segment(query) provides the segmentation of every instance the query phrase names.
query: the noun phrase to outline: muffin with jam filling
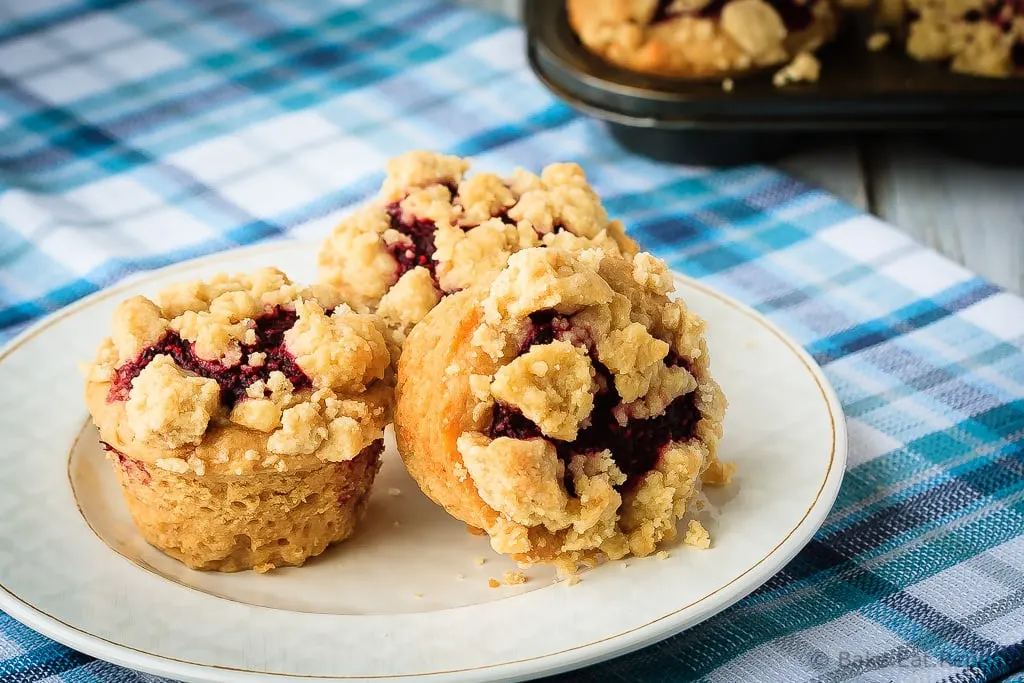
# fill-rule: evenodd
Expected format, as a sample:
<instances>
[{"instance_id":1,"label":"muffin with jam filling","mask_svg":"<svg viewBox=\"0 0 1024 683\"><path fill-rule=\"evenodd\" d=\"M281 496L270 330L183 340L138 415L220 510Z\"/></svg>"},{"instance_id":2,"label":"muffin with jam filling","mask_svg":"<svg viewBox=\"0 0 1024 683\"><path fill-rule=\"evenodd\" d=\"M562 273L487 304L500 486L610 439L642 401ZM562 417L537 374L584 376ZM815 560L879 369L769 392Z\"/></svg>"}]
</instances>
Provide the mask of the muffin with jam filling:
<instances>
[{"instance_id":1,"label":"muffin with jam filling","mask_svg":"<svg viewBox=\"0 0 1024 683\"><path fill-rule=\"evenodd\" d=\"M596 246L615 254L632 254L638 250L619 221L610 219L579 165L569 163L550 164L538 175L519 169L504 178L492 173L467 174L470 163L466 158L415 150L392 159L377 198L341 221L323 243L319 253L320 279L339 290L360 310L375 311L386 324L395 357L412 327L447 295L494 276L506 263L510 255L524 248L553 245L572 250Z\"/></svg>"},{"instance_id":2,"label":"muffin with jam filling","mask_svg":"<svg viewBox=\"0 0 1024 683\"><path fill-rule=\"evenodd\" d=\"M952 71L968 75L995 78L1024 77L1024 0L879 0L876 10L878 26L892 31L903 40L907 54L917 61L947 64Z\"/></svg>"},{"instance_id":3,"label":"muffin with jam filling","mask_svg":"<svg viewBox=\"0 0 1024 683\"><path fill-rule=\"evenodd\" d=\"M804 54L803 61L809 61L809 55L834 37L838 20L830 0L566 0L569 22L583 45L590 51L611 63L630 70L678 78L723 78L741 75L786 63Z\"/></svg>"},{"instance_id":4,"label":"muffin with jam filling","mask_svg":"<svg viewBox=\"0 0 1024 683\"><path fill-rule=\"evenodd\" d=\"M492 548L524 564L553 563L565 574L606 559L649 555L677 535L677 522L691 515L703 484L726 484L733 470L716 457L727 400L711 375L703 321L672 297L673 280L664 263L644 252L628 260L594 249L577 252L532 247L510 256L507 267L492 281L452 295L435 307L411 333L398 366L395 426L399 449L406 466L425 494L456 518L489 535ZM700 523L690 518L685 540L705 548L709 541Z\"/></svg>"},{"instance_id":5,"label":"muffin with jam filling","mask_svg":"<svg viewBox=\"0 0 1024 683\"><path fill-rule=\"evenodd\" d=\"M306 288L293 283L280 271L270 268L237 275L220 275L206 281L184 283L163 289L153 300L138 295L121 303L114 312L111 336L103 341L94 360L86 369L86 400L136 526L149 543L194 569L232 571L299 565L355 532L379 466L384 428L392 414L392 388L385 378L391 360L379 320L348 308L337 291L324 286Z\"/></svg>"}]
</instances>

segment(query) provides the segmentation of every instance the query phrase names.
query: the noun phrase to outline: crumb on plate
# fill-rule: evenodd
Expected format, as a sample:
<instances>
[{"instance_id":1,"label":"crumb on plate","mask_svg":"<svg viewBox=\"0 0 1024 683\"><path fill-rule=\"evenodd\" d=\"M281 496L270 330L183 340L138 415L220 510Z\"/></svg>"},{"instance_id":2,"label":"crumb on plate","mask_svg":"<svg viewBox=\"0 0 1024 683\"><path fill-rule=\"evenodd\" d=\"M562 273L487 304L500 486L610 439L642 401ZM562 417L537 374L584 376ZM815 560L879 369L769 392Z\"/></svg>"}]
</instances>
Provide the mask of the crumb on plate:
<instances>
[{"instance_id":1,"label":"crumb on plate","mask_svg":"<svg viewBox=\"0 0 1024 683\"><path fill-rule=\"evenodd\" d=\"M508 570L503 574L502 581L507 586L523 584L526 583L528 579L524 573L518 571Z\"/></svg>"},{"instance_id":2,"label":"crumb on plate","mask_svg":"<svg viewBox=\"0 0 1024 683\"><path fill-rule=\"evenodd\" d=\"M690 520L684 538L684 543L691 546L706 549L710 547L710 535L706 528L698 521L694 520Z\"/></svg>"}]
</instances>

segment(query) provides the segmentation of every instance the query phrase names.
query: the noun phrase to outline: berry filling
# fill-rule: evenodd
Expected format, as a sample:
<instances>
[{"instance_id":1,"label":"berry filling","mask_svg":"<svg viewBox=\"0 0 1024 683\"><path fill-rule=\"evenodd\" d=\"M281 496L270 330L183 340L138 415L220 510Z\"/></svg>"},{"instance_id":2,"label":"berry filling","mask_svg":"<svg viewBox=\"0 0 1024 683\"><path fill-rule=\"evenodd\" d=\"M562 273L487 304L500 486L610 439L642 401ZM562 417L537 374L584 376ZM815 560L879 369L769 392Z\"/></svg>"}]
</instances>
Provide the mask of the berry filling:
<instances>
[{"instance_id":1,"label":"berry filling","mask_svg":"<svg viewBox=\"0 0 1024 683\"><path fill-rule=\"evenodd\" d=\"M247 388L258 380L267 381L271 372L281 371L298 391L311 385L310 380L296 364L294 358L285 347L284 333L294 325L297 315L293 310L276 307L254 321L256 338L255 344L242 345L242 362L230 367L216 361L207 361L196 356L193 344L171 331L155 344L143 350L137 358L117 368L108 396L108 402L127 400L134 379L156 356L161 354L170 356L181 369L216 381L220 387L220 399L222 404L230 408L247 396ZM248 355L258 351L265 355L263 363L257 366L248 364Z\"/></svg>"},{"instance_id":2,"label":"berry filling","mask_svg":"<svg viewBox=\"0 0 1024 683\"><path fill-rule=\"evenodd\" d=\"M116 449L106 442L100 441L101 446L107 451L113 453L117 458L118 464L127 477L134 483L144 485L148 485L151 480L151 476L147 468L143 463L128 456Z\"/></svg>"},{"instance_id":3,"label":"berry filling","mask_svg":"<svg viewBox=\"0 0 1024 683\"><path fill-rule=\"evenodd\" d=\"M409 242L396 242L388 247L392 255L398 263L396 280L409 271L417 267L425 267L437 285L436 264L433 257L436 250L435 241L436 225L432 220L414 219L410 222L403 221L403 211L398 203L393 203L386 208L390 218L391 228L408 238Z\"/></svg>"},{"instance_id":4,"label":"berry filling","mask_svg":"<svg viewBox=\"0 0 1024 683\"><path fill-rule=\"evenodd\" d=\"M812 24L814 18L810 6L813 0L765 0L779 15L788 31L792 32L804 30ZM703 7L695 10L682 10L673 8L674 0L659 0L657 8L651 22L656 23L683 16L693 16L703 18L718 18L722 10L729 0L713 0Z\"/></svg>"},{"instance_id":5,"label":"berry filling","mask_svg":"<svg viewBox=\"0 0 1024 683\"><path fill-rule=\"evenodd\" d=\"M1011 60L1016 68L1019 70L1024 70L1024 43L1018 42L1013 47L1011 50Z\"/></svg>"},{"instance_id":6,"label":"berry filling","mask_svg":"<svg viewBox=\"0 0 1024 683\"><path fill-rule=\"evenodd\" d=\"M436 287L445 294L450 293L442 290L438 281L434 256L436 249L435 238L437 227L433 220L405 216L399 202L389 204L386 208L390 221L390 227L406 237L408 241L395 242L387 247L389 251L398 264L395 277L396 281L409 271L417 267L424 267L429 271ZM508 208L493 217L499 219L508 226L518 224L508 214ZM450 184L445 184L452 198L453 204L458 204L457 188ZM566 228L560 224L553 226L552 232L557 233ZM468 230L477 226L469 225L462 228ZM537 231L538 236L543 236L541 232Z\"/></svg>"},{"instance_id":7,"label":"berry filling","mask_svg":"<svg viewBox=\"0 0 1024 683\"><path fill-rule=\"evenodd\" d=\"M589 426L581 430L573 442L551 439L560 459L567 465L577 454L594 454L607 449L618 467L628 476L620 490L629 490L655 467L664 448L671 442L683 442L693 437L700 414L696 404L696 392L691 392L674 400L660 416L644 419L630 419L622 426L614 415L621 401L610 372L594 356L591 348L591 357L600 389L596 395ZM531 314L531 327L520 350L520 355L535 344L546 344L558 339L589 347L589 333L572 327L570 320L549 310ZM518 439L547 438L535 424L514 407L500 403L495 404L489 435L492 439L503 436ZM668 366L686 366L686 361L671 351L665 362ZM570 476L566 473L566 489L573 494Z\"/></svg>"}]
</instances>

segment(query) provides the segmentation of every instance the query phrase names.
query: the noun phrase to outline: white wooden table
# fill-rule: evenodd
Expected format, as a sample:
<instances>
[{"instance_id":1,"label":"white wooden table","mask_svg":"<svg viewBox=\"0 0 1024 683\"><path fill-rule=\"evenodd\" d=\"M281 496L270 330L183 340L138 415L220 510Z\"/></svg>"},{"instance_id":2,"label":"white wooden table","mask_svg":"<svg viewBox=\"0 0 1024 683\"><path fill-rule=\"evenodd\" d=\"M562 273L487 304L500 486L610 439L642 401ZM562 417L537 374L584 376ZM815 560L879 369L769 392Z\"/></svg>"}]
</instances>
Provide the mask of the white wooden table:
<instances>
[{"instance_id":1,"label":"white wooden table","mask_svg":"<svg viewBox=\"0 0 1024 683\"><path fill-rule=\"evenodd\" d=\"M953 157L908 140L882 144L846 139L837 139L777 162L779 169L832 192L861 209L872 213L998 285L1024 295L1024 158L1020 168L993 167ZM468 3L488 8L519 19L520 0L463 0Z\"/></svg>"}]
</instances>

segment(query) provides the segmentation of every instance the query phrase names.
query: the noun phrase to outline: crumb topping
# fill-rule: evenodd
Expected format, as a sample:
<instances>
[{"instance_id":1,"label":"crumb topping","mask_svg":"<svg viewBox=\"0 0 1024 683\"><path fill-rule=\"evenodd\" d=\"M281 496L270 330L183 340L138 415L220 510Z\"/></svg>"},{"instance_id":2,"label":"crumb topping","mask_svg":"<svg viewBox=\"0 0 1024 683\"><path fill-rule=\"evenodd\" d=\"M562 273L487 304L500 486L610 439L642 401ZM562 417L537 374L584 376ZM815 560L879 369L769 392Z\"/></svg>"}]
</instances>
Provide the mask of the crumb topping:
<instances>
[{"instance_id":1,"label":"crumb topping","mask_svg":"<svg viewBox=\"0 0 1024 683\"><path fill-rule=\"evenodd\" d=\"M806 82L810 83L817 82L819 78L821 66L819 61L813 54L806 52L801 52L787 65L773 75L773 84L777 87L784 87L793 83Z\"/></svg>"},{"instance_id":2,"label":"crumb topping","mask_svg":"<svg viewBox=\"0 0 1024 683\"><path fill-rule=\"evenodd\" d=\"M942 3L931 0L886 0L876 12L878 23L884 27L899 30L906 36L906 52L913 58L920 61L948 62L952 71L977 76L999 78L1024 75L1024 6L1017 0L948 0Z\"/></svg>"},{"instance_id":3,"label":"crumb topping","mask_svg":"<svg viewBox=\"0 0 1024 683\"><path fill-rule=\"evenodd\" d=\"M596 373L590 362L585 349L563 341L555 341L548 344L534 346L522 355L498 370L489 390L495 399L516 408L547 436L568 441L575 439L581 424L591 413L597 388Z\"/></svg>"},{"instance_id":4,"label":"crumb topping","mask_svg":"<svg viewBox=\"0 0 1024 683\"><path fill-rule=\"evenodd\" d=\"M620 222L610 219L580 166L572 163L550 164L538 176L518 168L507 179L489 172L466 176L470 163L467 159L416 150L390 160L379 194L370 204L340 221L321 247L318 259L322 281L336 287L358 311L376 311L389 329L393 346L398 349L410 330L444 295L486 282L505 266L510 256L523 249L541 246L549 238L567 235L558 241L559 248L574 250L596 247L628 258L638 250Z\"/></svg>"},{"instance_id":5,"label":"crumb topping","mask_svg":"<svg viewBox=\"0 0 1024 683\"><path fill-rule=\"evenodd\" d=\"M704 549L710 548L710 534L706 529L698 520L690 520L683 541L688 545Z\"/></svg>"},{"instance_id":6,"label":"crumb topping","mask_svg":"<svg viewBox=\"0 0 1024 683\"><path fill-rule=\"evenodd\" d=\"M129 424L139 439L153 443L159 447L171 449L186 445L194 445L201 441L211 418L218 410L220 389L217 382L211 379L189 376L175 365L171 357L158 354L139 374L133 382L126 406L126 415Z\"/></svg>"},{"instance_id":7,"label":"crumb topping","mask_svg":"<svg viewBox=\"0 0 1024 683\"><path fill-rule=\"evenodd\" d=\"M415 324L421 320L441 301L441 294L435 286L429 271L421 266L405 273L381 298L377 310L377 315L389 323L386 328L388 335L388 340L392 345L392 356L397 357L402 343Z\"/></svg>"},{"instance_id":8,"label":"crumb topping","mask_svg":"<svg viewBox=\"0 0 1024 683\"><path fill-rule=\"evenodd\" d=\"M91 410L102 430L117 431L118 448L146 451L150 462L171 472L186 468L201 477L207 470L252 469L257 461L282 472L290 466L280 456L312 456L322 461L349 460L378 438L391 410L382 380L391 361L387 344L374 315L356 313L341 301L338 292L324 286L304 287L294 284L279 270L268 268L244 274L216 276L207 281L177 284L163 290L151 300L134 296L116 308L110 337L101 343L94 361L86 368ZM234 456L228 447L232 428L245 446ZM208 446L209 461L196 455ZM129 432L119 431L122 418Z\"/></svg>"},{"instance_id":9,"label":"crumb topping","mask_svg":"<svg viewBox=\"0 0 1024 683\"><path fill-rule=\"evenodd\" d=\"M361 392L369 384L382 377L390 359L384 338L371 317L354 313L347 307L337 307L330 316L316 301L296 301L297 320L284 335L285 347L294 356L296 365L309 377L313 387L328 388L338 393Z\"/></svg>"},{"instance_id":10,"label":"crumb topping","mask_svg":"<svg viewBox=\"0 0 1024 683\"><path fill-rule=\"evenodd\" d=\"M574 254L546 247L517 251L481 297L482 319L472 334L472 344L498 363L493 376L473 375L468 378L477 427L462 434L456 443L461 462L482 500L500 515L488 531L495 550L530 559L554 555L575 563L598 553L614 559L630 554L649 555L662 540L674 538L676 521L685 517L706 472L725 471L714 454L726 405L724 395L709 374L703 322L680 301L669 298L675 286L665 263L645 253L629 261L608 256L598 248Z\"/></svg>"},{"instance_id":11,"label":"crumb topping","mask_svg":"<svg viewBox=\"0 0 1024 683\"><path fill-rule=\"evenodd\" d=\"M556 529L567 527L566 512L568 494L560 483L564 475L564 466L550 442L537 439L523 443L507 438L489 439L482 434L469 432L458 439L458 448L466 468L476 484L482 499L493 508L519 524L529 526L540 524Z\"/></svg>"},{"instance_id":12,"label":"crumb topping","mask_svg":"<svg viewBox=\"0 0 1024 683\"><path fill-rule=\"evenodd\" d=\"M881 31L876 31L869 36L866 42L866 46L869 51L876 52L883 50L890 44L891 37L887 32Z\"/></svg>"},{"instance_id":13,"label":"crumb topping","mask_svg":"<svg viewBox=\"0 0 1024 683\"><path fill-rule=\"evenodd\" d=\"M570 25L586 48L612 63L632 70L679 77L729 76L763 66L783 63L799 51L812 51L833 37L837 23L833 3L815 0L567 0ZM734 83L728 77L723 83L723 89L730 91Z\"/></svg>"},{"instance_id":14,"label":"crumb topping","mask_svg":"<svg viewBox=\"0 0 1024 683\"><path fill-rule=\"evenodd\" d=\"M785 58L786 53L783 42L788 32L779 13L770 5L762 0L733 0L725 5L721 11L720 20L723 31L728 35L748 54L759 62L770 62Z\"/></svg>"}]
</instances>

